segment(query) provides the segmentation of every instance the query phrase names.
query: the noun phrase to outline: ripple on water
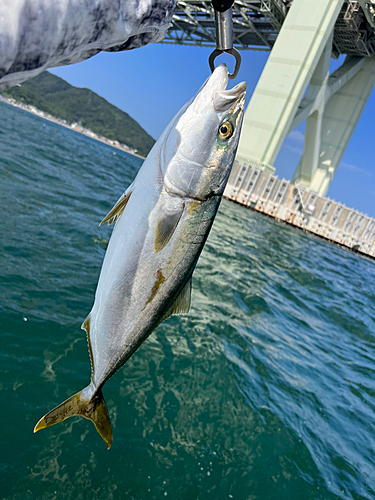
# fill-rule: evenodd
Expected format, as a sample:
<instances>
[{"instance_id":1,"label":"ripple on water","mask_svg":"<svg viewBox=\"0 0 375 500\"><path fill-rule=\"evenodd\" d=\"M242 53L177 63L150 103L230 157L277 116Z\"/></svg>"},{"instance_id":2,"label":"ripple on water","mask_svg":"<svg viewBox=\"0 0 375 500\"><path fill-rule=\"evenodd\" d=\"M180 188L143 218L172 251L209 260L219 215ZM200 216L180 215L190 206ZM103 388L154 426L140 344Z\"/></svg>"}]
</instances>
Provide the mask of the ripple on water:
<instances>
[{"instance_id":1,"label":"ripple on water","mask_svg":"<svg viewBox=\"0 0 375 500\"><path fill-rule=\"evenodd\" d=\"M189 316L168 318L103 389L114 427L114 445L108 453L90 422L75 418L33 436L32 428L43 414L89 383L90 369L85 336L79 327L91 308L100 267L111 230L97 225L133 179L142 161L0 103L3 118L1 126L0 183L2 194L0 317L3 344L0 356L0 388L6 411L1 412L2 442L0 486L4 499L72 499L145 498L290 500L372 499L375 494L374 456L375 366L375 270L372 262L224 200L193 278L193 303Z\"/></svg>"}]
</instances>

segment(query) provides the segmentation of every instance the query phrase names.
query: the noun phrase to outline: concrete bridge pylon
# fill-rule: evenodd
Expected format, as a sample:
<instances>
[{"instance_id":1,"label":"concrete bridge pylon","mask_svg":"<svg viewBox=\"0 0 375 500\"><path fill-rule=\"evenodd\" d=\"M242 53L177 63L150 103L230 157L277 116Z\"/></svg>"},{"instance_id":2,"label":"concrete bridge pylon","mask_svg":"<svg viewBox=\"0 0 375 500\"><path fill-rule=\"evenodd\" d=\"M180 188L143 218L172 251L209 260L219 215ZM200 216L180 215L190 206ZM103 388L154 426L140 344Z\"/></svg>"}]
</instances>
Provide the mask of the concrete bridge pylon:
<instances>
[{"instance_id":1,"label":"concrete bridge pylon","mask_svg":"<svg viewBox=\"0 0 375 500\"><path fill-rule=\"evenodd\" d=\"M347 56L342 66L329 76L334 27L345 0L294 0L287 15L246 111L236 161L255 167L261 167L265 172L274 173L273 164L287 134L306 119L304 151L293 177L292 181L325 196L350 139L374 86L375 80L375 57Z\"/></svg>"},{"instance_id":2,"label":"concrete bridge pylon","mask_svg":"<svg viewBox=\"0 0 375 500\"><path fill-rule=\"evenodd\" d=\"M340 162L374 86L375 80L375 57L365 58L347 56L345 63L321 84L321 97L309 103L309 91L301 104L300 111L296 116L292 125L297 127L303 115L309 113L306 124L304 151L291 182L300 184L322 196L326 195Z\"/></svg>"}]
</instances>

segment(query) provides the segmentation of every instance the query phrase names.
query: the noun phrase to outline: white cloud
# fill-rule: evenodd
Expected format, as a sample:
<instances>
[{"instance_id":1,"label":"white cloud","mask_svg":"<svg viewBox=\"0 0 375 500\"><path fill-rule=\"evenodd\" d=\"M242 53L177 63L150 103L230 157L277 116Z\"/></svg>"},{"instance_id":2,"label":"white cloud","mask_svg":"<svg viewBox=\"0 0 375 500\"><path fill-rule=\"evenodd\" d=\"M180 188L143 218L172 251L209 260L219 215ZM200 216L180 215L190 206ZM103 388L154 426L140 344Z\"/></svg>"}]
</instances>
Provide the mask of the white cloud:
<instances>
[{"instance_id":1,"label":"white cloud","mask_svg":"<svg viewBox=\"0 0 375 500\"><path fill-rule=\"evenodd\" d=\"M339 166L339 167L343 168L352 172L364 174L368 176L372 176L372 173L362 168L355 165L349 164L345 162L341 162Z\"/></svg>"},{"instance_id":2,"label":"white cloud","mask_svg":"<svg viewBox=\"0 0 375 500\"><path fill-rule=\"evenodd\" d=\"M299 147L294 147L287 144L286 143L284 147L293 153L300 156L303 152L303 149Z\"/></svg>"},{"instance_id":3,"label":"white cloud","mask_svg":"<svg viewBox=\"0 0 375 500\"><path fill-rule=\"evenodd\" d=\"M287 138L295 142L302 143L304 142L304 134L298 130L293 130L287 137Z\"/></svg>"}]
</instances>

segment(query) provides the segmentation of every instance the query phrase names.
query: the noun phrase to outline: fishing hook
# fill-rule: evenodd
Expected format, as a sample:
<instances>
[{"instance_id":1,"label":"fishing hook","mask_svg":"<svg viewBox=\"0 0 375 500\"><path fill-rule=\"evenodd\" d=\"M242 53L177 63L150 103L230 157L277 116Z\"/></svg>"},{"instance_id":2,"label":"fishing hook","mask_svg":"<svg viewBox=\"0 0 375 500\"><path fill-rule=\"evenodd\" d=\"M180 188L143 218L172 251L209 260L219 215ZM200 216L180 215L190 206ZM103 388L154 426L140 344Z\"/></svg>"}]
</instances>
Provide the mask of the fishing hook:
<instances>
[{"instance_id":1,"label":"fishing hook","mask_svg":"<svg viewBox=\"0 0 375 500\"><path fill-rule=\"evenodd\" d=\"M209 65L212 73L215 70L214 61L217 57L223 53L227 53L236 58L235 67L233 73L228 75L228 78L232 80L235 79L240 68L241 60L241 55L233 46L233 30L232 7L234 0L212 0L212 4L215 11L216 43L216 49L209 55Z\"/></svg>"}]
</instances>

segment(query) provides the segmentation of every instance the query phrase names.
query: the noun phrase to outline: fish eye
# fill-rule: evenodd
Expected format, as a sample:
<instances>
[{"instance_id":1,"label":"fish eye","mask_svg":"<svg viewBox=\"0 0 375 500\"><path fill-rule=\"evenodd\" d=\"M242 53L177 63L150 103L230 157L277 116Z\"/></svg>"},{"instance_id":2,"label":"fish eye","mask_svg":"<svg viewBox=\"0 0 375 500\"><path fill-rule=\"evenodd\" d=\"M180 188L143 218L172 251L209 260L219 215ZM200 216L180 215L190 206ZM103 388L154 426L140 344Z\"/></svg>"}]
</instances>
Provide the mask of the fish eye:
<instances>
[{"instance_id":1,"label":"fish eye","mask_svg":"<svg viewBox=\"0 0 375 500\"><path fill-rule=\"evenodd\" d=\"M220 138L221 139L225 140L231 137L233 133L233 128L230 122L226 121L219 126L218 134Z\"/></svg>"}]
</instances>

